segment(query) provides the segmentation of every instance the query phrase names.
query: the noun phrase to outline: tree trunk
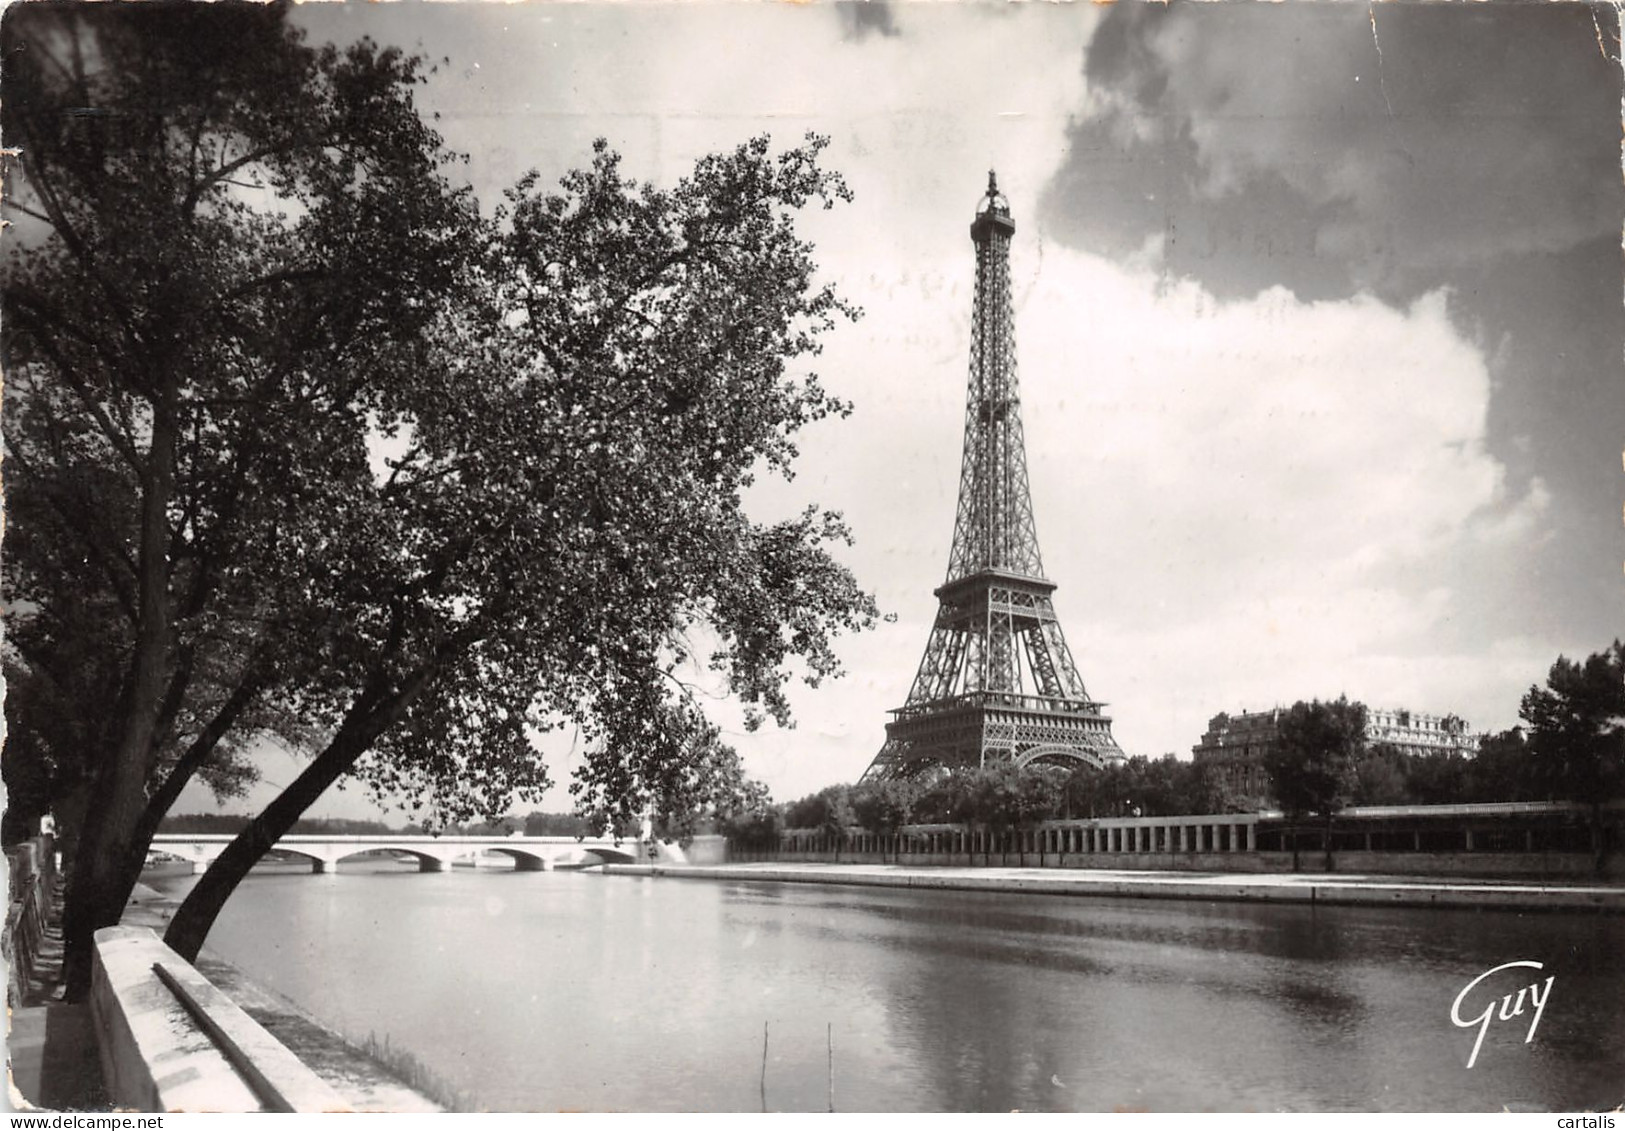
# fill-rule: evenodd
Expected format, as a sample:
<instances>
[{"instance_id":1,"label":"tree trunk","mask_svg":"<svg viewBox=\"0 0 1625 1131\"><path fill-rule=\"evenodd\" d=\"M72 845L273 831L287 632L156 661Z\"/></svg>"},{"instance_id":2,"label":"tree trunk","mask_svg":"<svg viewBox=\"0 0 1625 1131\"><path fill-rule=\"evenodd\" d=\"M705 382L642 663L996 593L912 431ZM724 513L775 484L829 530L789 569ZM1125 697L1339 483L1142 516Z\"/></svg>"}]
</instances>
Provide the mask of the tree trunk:
<instances>
[{"instance_id":1,"label":"tree trunk","mask_svg":"<svg viewBox=\"0 0 1625 1131\"><path fill-rule=\"evenodd\" d=\"M1606 839L1602 818L1602 801L1594 796L1591 806L1591 835L1594 858L1594 875L1599 877L1603 876L1607 853Z\"/></svg>"},{"instance_id":2,"label":"tree trunk","mask_svg":"<svg viewBox=\"0 0 1625 1131\"><path fill-rule=\"evenodd\" d=\"M64 912L64 969L67 1000L79 1001L89 992L94 931L118 923L136 880L126 867L146 799L146 780L152 764L154 738L165 691L171 639L170 577L168 509L174 491L174 455L178 426L172 381L153 405L152 433L144 482L139 555L139 609L136 639L122 701L123 716L116 743L104 754L92 786L88 820L83 828Z\"/></svg>"},{"instance_id":3,"label":"tree trunk","mask_svg":"<svg viewBox=\"0 0 1625 1131\"><path fill-rule=\"evenodd\" d=\"M1292 861L1292 869L1294 873L1300 871L1299 842L1299 831L1296 825L1289 826L1288 835L1291 843Z\"/></svg>"},{"instance_id":4,"label":"tree trunk","mask_svg":"<svg viewBox=\"0 0 1625 1131\"><path fill-rule=\"evenodd\" d=\"M258 694L263 685L262 677L251 675L234 690L231 697L191 744L149 799L142 813L125 857L125 865L129 888L133 888L144 868L147 851L164 817L192 778L217 747L220 741Z\"/></svg>"},{"instance_id":5,"label":"tree trunk","mask_svg":"<svg viewBox=\"0 0 1625 1131\"><path fill-rule=\"evenodd\" d=\"M367 745L337 738L232 841L188 894L165 933L164 941L187 960L194 962L217 916L240 882L298 819L363 753Z\"/></svg>"},{"instance_id":6,"label":"tree trunk","mask_svg":"<svg viewBox=\"0 0 1625 1131\"><path fill-rule=\"evenodd\" d=\"M386 695L374 687L360 696L329 745L227 847L188 894L165 933L164 941L188 961L194 961L220 911L247 873L323 793L365 753L376 739L395 723L428 684L452 649L445 647L424 664L393 694Z\"/></svg>"},{"instance_id":7,"label":"tree trunk","mask_svg":"<svg viewBox=\"0 0 1625 1131\"><path fill-rule=\"evenodd\" d=\"M1328 874L1334 870L1332 841L1332 832L1333 818L1331 814L1327 814L1325 818L1324 834L1324 869Z\"/></svg>"}]
</instances>

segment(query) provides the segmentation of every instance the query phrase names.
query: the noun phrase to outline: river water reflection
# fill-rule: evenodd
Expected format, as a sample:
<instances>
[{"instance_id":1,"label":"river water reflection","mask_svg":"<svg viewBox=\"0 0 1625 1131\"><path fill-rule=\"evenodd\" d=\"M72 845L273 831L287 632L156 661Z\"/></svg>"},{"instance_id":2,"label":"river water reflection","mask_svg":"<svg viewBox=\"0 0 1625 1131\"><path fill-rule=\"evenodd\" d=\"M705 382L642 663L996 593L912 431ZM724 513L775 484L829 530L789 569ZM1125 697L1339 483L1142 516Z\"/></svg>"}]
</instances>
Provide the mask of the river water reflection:
<instances>
[{"instance_id":1,"label":"river water reflection","mask_svg":"<svg viewBox=\"0 0 1625 1131\"><path fill-rule=\"evenodd\" d=\"M255 874L231 900L208 945L351 1037L385 1036L490 1110L759 1111L766 1024L766 1104L773 1110L826 1110L866 1111L1151 1110L1461 1110L1614 1108L1625 1096L1625 923L1616 917L1115 900L464 870L439 875L348 863L338 875ZM1523 1043L1533 1011L1490 1026L1474 1068L1465 1067L1477 1030L1451 1024L1452 1001L1476 975L1513 960L1539 961L1554 982L1533 1042ZM1532 981L1533 970L1497 974L1461 1007L1467 1018Z\"/></svg>"}]
</instances>

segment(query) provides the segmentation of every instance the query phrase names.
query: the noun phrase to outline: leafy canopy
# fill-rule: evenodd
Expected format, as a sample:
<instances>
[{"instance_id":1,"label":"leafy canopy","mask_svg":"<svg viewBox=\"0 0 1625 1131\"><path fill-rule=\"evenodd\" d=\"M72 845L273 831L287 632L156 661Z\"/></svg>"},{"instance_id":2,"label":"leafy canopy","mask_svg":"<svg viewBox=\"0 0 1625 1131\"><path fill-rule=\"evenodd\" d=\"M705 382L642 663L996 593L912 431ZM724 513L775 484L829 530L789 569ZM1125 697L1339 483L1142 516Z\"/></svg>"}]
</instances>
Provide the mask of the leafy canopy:
<instances>
[{"instance_id":1,"label":"leafy canopy","mask_svg":"<svg viewBox=\"0 0 1625 1131\"><path fill-rule=\"evenodd\" d=\"M1267 749L1263 760L1282 810L1293 817L1313 814L1328 818L1346 805L1357 783L1357 767L1365 751L1366 707L1341 697L1334 702L1300 701L1281 714L1275 742Z\"/></svg>"},{"instance_id":2,"label":"leafy canopy","mask_svg":"<svg viewBox=\"0 0 1625 1131\"><path fill-rule=\"evenodd\" d=\"M706 159L669 190L628 182L608 144L553 190L525 178L490 217L442 176L450 156L411 102L423 61L364 41L344 50L309 47L285 25L285 6L40 6L7 13L4 129L23 154L8 170L6 205L17 225L4 275L8 484L20 497L6 580L38 613L31 637L7 662L44 685L91 655L102 660L30 729L55 749L83 736L89 821L69 944L118 916L146 835L191 773L228 773L233 745L268 728L312 751L312 760L197 887L175 921L190 949L258 851L344 773L425 803L440 822L500 813L548 784L535 735L569 720L586 732L591 752L579 785L586 804L687 812L707 793L695 764L728 767L677 675L694 649L762 719L789 720L786 684L796 666L814 683L839 671L832 636L870 624L875 606L830 550L847 537L840 517L813 509L778 524L752 521L741 496L756 474L789 474L800 428L847 411L806 369L824 333L855 312L817 278L813 249L795 234L796 213L850 197L839 177L819 167L823 138L776 153L765 137ZM73 697L113 697L104 726L75 715Z\"/></svg>"},{"instance_id":3,"label":"leafy canopy","mask_svg":"<svg viewBox=\"0 0 1625 1131\"><path fill-rule=\"evenodd\" d=\"M1545 687L1533 686L1522 699L1520 715L1529 726L1528 740L1538 780L1556 797L1597 805L1625 794L1625 643L1616 640L1611 646L1579 663L1560 656L1552 665Z\"/></svg>"}]
</instances>

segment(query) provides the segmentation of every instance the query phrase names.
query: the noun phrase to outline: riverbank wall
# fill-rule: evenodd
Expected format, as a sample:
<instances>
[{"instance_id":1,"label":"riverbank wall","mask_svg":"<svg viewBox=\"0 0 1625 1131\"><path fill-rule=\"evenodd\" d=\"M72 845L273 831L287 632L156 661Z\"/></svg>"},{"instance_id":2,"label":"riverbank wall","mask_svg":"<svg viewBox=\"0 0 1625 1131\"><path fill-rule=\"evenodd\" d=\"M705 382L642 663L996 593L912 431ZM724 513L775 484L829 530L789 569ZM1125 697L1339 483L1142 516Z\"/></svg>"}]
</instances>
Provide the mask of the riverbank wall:
<instances>
[{"instance_id":1,"label":"riverbank wall","mask_svg":"<svg viewBox=\"0 0 1625 1131\"><path fill-rule=\"evenodd\" d=\"M1314 872L1551 880L1625 879L1625 802L1611 802L1597 810L1567 802L1516 802L1485 804L1366 807L1345 809L1330 822L1292 820L1277 812L1128 817L1050 819L1022 828L997 829L962 823L911 824L885 834L851 826L835 836L829 829L787 829L766 845L729 841L728 863L856 863L930 867L1020 866L1042 868L1249 873Z\"/></svg>"},{"instance_id":2,"label":"riverbank wall","mask_svg":"<svg viewBox=\"0 0 1625 1131\"><path fill-rule=\"evenodd\" d=\"M1103 869L1066 871L1029 868L911 868L906 866L865 864L739 864L723 866L606 865L607 875L717 881L797 883L1058 896L1140 898L1452 909L1625 913L1625 885L1587 884L1543 884L1343 874L1318 878L1299 874L1263 874L1107 871Z\"/></svg>"},{"instance_id":3,"label":"riverbank wall","mask_svg":"<svg viewBox=\"0 0 1625 1131\"><path fill-rule=\"evenodd\" d=\"M470 1108L465 1096L431 1096L437 1085L416 1064L389 1066L206 950L194 965L181 958L158 938L174 911L175 900L138 883L120 926L97 933L91 996L87 1006L48 1005L12 1010L13 1038L43 1026L50 1038L60 1026L32 1015L83 1009L82 1041L70 1050L49 1039L12 1043L13 1100L24 1110L106 1110L237 1112L257 1111L432 1113ZM87 1054L89 1072L102 1078L94 1090L71 1078L84 1072Z\"/></svg>"},{"instance_id":4,"label":"riverbank wall","mask_svg":"<svg viewBox=\"0 0 1625 1131\"><path fill-rule=\"evenodd\" d=\"M1584 880L1625 880L1625 857L1610 856L1599 876L1594 857L1586 853L1409 853L1336 850L1328 867L1324 852L1318 848L1301 850L1295 866L1292 852L1144 852L1097 854L1008 850L1001 852L928 851L778 850L766 852L730 847L727 864L845 864L890 865L912 868L1029 868L1116 871L1264 874L1294 873L1411 876L1471 879Z\"/></svg>"},{"instance_id":5,"label":"riverbank wall","mask_svg":"<svg viewBox=\"0 0 1625 1131\"><path fill-rule=\"evenodd\" d=\"M351 1104L192 966L145 927L112 927L96 932L90 1006L96 1024L99 1056L108 1097L116 1108L147 1111L324 1113L351 1111Z\"/></svg>"}]
</instances>

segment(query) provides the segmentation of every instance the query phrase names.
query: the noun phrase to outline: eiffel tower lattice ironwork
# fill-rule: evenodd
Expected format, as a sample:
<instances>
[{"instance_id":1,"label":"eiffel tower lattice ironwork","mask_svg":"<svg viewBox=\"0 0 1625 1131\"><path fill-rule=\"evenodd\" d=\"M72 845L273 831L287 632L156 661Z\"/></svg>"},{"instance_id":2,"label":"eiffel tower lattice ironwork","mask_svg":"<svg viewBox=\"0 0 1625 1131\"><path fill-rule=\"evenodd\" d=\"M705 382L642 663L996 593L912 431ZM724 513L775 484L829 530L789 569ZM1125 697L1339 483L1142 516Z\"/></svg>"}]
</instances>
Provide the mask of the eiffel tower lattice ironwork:
<instances>
[{"instance_id":1,"label":"eiffel tower lattice ironwork","mask_svg":"<svg viewBox=\"0 0 1625 1131\"><path fill-rule=\"evenodd\" d=\"M1090 698L1073 661L1051 601L1056 586L1044 577L1030 498L1017 378L1008 250L1015 226L993 173L970 230L977 258L963 459L955 528L946 583L934 591L940 603L932 632L905 706L893 711L884 745L862 780L910 779L943 768L974 767L998 761L1101 766L1124 757L1100 703Z\"/></svg>"}]
</instances>

